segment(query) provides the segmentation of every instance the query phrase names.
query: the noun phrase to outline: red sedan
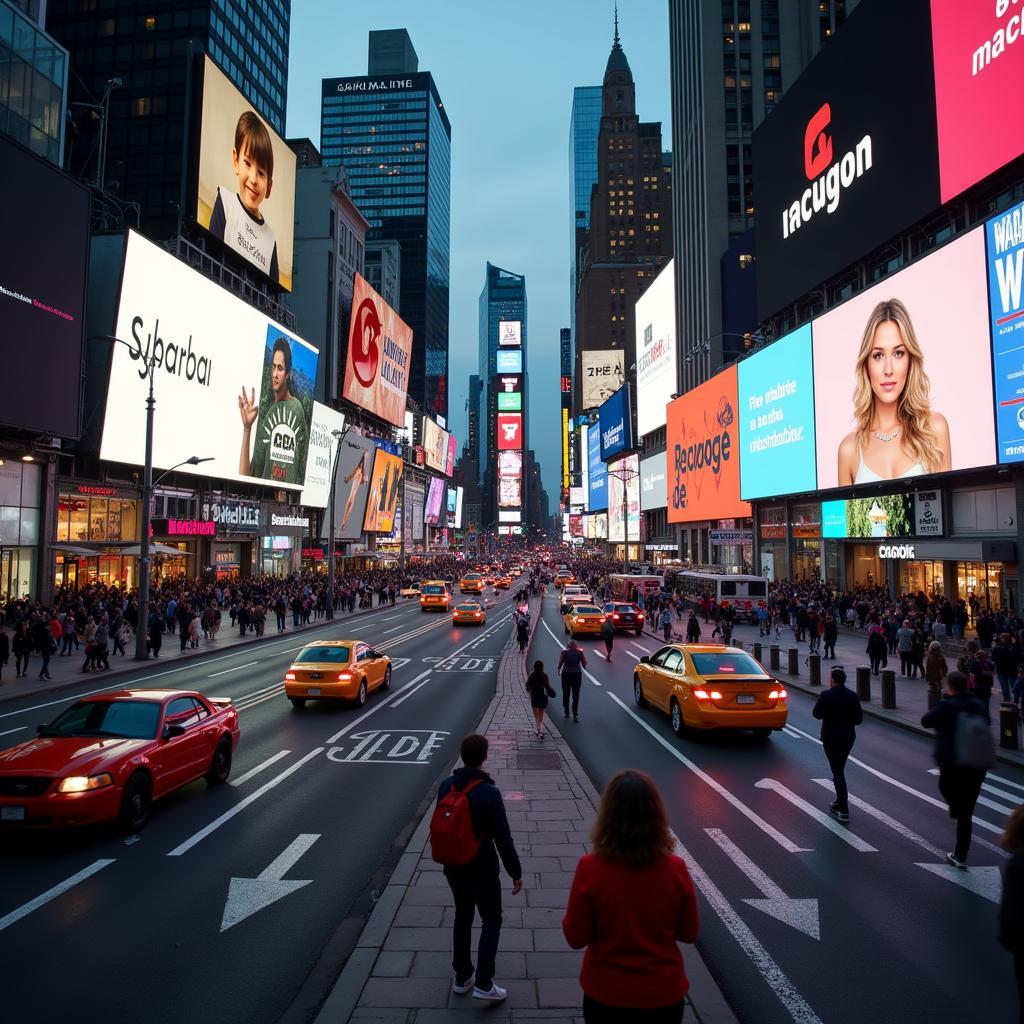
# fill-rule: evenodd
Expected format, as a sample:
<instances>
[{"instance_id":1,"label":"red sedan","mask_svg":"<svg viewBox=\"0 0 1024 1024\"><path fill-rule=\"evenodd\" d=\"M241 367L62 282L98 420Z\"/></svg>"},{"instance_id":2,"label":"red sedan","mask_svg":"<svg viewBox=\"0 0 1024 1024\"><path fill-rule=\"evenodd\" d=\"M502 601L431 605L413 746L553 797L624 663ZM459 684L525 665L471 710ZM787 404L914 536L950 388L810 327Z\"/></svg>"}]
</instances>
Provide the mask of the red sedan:
<instances>
[{"instance_id":1,"label":"red sedan","mask_svg":"<svg viewBox=\"0 0 1024 1024\"><path fill-rule=\"evenodd\" d=\"M127 690L86 697L67 709L49 725L39 727L37 738L0 752L0 827L59 827L84 825L117 819L125 831L136 832L146 824L152 802L204 775L210 785L226 782L239 738L238 714L228 697L209 698L193 691L163 690Z\"/></svg>"}]
</instances>

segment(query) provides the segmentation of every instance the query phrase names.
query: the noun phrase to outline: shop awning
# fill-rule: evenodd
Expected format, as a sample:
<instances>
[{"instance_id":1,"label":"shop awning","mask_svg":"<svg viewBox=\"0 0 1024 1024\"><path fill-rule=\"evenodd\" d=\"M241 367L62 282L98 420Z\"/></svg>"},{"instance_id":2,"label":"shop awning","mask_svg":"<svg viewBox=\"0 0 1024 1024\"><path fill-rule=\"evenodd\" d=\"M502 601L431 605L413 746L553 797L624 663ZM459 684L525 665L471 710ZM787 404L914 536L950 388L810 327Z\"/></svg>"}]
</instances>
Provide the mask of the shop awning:
<instances>
[{"instance_id":1,"label":"shop awning","mask_svg":"<svg viewBox=\"0 0 1024 1024\"><path fill-rule=\"evenodd\" d=\"M159 555L192 556L191 552L174 547L154 542L149 545L149 551L150 555ZM134 545L125 548L119 553L129 556L141 556L141 545Z\"/></svg>"},{"instance_id":2,"label":"shop awning","mask_svg":"<svg viewBox=\"0 0 1024 1024\"><path fill-rule=\"evenodd\" d=\"M54 545L54 550L75 555L82 556L97 557L100 553L98 550L77 546L65 544Z\"/></svg>"}]
</instances>

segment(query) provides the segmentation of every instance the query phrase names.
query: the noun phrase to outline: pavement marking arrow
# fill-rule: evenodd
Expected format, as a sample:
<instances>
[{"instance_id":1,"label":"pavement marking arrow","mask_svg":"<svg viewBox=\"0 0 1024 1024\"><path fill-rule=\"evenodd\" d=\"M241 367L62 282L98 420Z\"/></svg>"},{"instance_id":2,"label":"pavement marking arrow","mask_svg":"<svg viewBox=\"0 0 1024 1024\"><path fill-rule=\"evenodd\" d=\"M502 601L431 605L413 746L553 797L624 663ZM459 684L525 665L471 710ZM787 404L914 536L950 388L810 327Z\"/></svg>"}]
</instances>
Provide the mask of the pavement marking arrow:
<instances>
[{"instance_id":1,"label":"pavement marking arrow","mask_svg":"<svg viewBox=\"0 0 1024 1024\"><path fill-rule=\"evenodd\" d=\"M918 863L917 866L959 885L999 905L1001 897L1001 879L998 867L978 867L964 870L945 863Z\"/></svg>"},{"instance_id":2,"label":"pavement marking arrow","mask_svg":"<svg viewBox=\"0 0 1024 1024\"><path fill-rule=\"evenodd\" d=\"M835 821L827 814L803 799L776 780L766 778L755 783L756 788L773 790L795 806L803 811L826 827L844 841L860 852L879 852L875 848Z\"/></svg>"},{"instance_id":3,"label":"pavement marking arrow","mask_svg":"<svg viewBox=\"0 0 1024 1024\"><path fill-rule=\"evenodd\" d=\"M706 828L705 831L709 836L763 894L764 899L744 899L743 902L794 928L815 939L820 941L819 905L816 898L791 898L759 867L749 858L719 829Z\"/></svg>"},{"instance_id":4,"label":"pavement marking arrow","mask_svg":"<svg viewBox=\"0 0 1024 1024\"><path fill-rule=\"evenodd\" d=\"M320 834L300 834L270 865L254 879L233 877L229 881L229 889L220 929L221 933L287 895L309 884L313 880L284 880L283 875L289 871L300 857L320 838Z\"/></svg>"}]
</instances>

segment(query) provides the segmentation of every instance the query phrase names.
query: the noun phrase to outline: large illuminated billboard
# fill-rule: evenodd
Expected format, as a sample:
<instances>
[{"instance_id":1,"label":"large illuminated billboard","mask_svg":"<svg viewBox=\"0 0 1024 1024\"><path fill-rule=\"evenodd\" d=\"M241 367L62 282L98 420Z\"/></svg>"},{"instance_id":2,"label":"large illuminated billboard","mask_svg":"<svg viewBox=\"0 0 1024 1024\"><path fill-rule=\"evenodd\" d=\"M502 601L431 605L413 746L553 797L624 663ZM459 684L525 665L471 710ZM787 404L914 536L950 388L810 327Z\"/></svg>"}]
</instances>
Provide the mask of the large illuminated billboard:
<instances>
[{"instance_id":1,"label":"large illuminated billboard","mask_svg":"<svg viewBox=\"0 0 1024 1024\"><path fill-rule=\"evenodd\" d=\"M600 433L595 424L588 430L587 445L588 471L588 491L587 510L593 512L607 510L608 504L607 467L600 457Z\"/></svg>"},{"instance_id":2,"label":"large illuminated billboard","mask_svg":"<svg viewBox=\"0 0 1024 1024\"><path fill-rule=\"evenodd\" d=\"M506 414L498 413L497 418L497 447L499 451L521 450L523 446L522 441L522 426L523 418L521 414Z\"/></svg>"},{"instance_id":3,"label":"large illuminated billboard","mask_svg":"<svg viewBox=\"0 0 1024 1024\"><path fill-rule=\"evenodd\" d=\"M402 459L397 455L378 447L375 454L364 525L366 532L389 533L393 530L403 469Z\"/></svg>"},{"instance_id":4,"label":"large illuminated billboard","mask_svg":"<svg viewBox=\"0 0 1024 1024\"><path fill-rule=\"evenodd\" d=\"M1024 461L1024 202L989 220L986 226L989 294L999 462L1006 463Z\"/></svg>"},{"instance_id":5,"label":"large illuminated billboard","mask_svg":"<svg viewBox=\"0 0 1024 1024\"><path fill-rule=\"evenodd\" d=\"M583 410L595 409L623 386L624 382L625 353L622 349L589 351L585 350L580 353L582 377L581 382L581 401Z\"/></svg>"},{"instance_id":6,"label":"large illuminated billboard","mask_svg":"<svg viewBox=\"0 0 1024 1024\"><path fill-rule=\"evenodd\" d=\"M446 495L446 485L440 477L431 477L424 509L424 520L426 524L436 526L440 523L441 511Z\"/></svg>"},{"instance_id":7,"label":"large illuminated billboard","mask_svg":"<svg viewBox=\"0 0 1024 1024\"><path fill-rule=\"evenodd\" d=\"M424 417L422 434L425 459L427 466L441 473L446 473L449 434L441 428L429 417Z\"/></svg>"},{"instance_id":8,"label":"large illuminated billboard","mask_svg":"<svg viewBox=\"0 0 1024 1024\"><path fill-rule=\"evenodd\" d=\"M601 457L606 462L633 447L631 406L628 386L624 386L608 398L601 406L599 412L599 422Z\"/></svg>"},{"instance_id":9,"label":"large illuminated billboard","mask_svg":"<svg viewBox=\"0 0 1024 1024\"><path fill-rule=\"evenodd\" d=\"M499 374L522 374L523 368L522 349L510 349L496 351L496 372Z\"/></svg>"},{"instance_id":10,"label":"large illuminated billboard","mask_svg":"<svg viewBox=\"0 0 1024 1024\"><path fill-rule=\"evenodd\" d=\"M459 529L463 528L463 512L464 490L463 486L457 486L456 491L455 527Z\"/></svg>"},{"instance_id":11,"label":"large illuminated billboard","mask_svg":"<svg viewBox=\"0 0 1024 1024\"><path fill-rule=\"evenodd\" d=\"M637 433L642 436L665 425L666 407L677 390L677 352L675 331L674 261L670 260L636 303L635 312L636 325Z\"/></svg>"},{"instance_id":12,"label":"large illuminated billboard","mask_svg":"<svg viewBox=\"0 0 1024 1024\"><path fill-rule=\"evenodd\" d=\"M296 155L208 56L203 59L202 103L196 215L197 223L283 288L292 290L295 209Z\"/></svg>"},{"instance_id":13,"label":"large illuminated billboard","mask_svg":"<svg viewBox=\"0 0 1024 1024\"><path fill-rule=\"evenodd\" d=\"M498 338L498 343L500 347L519 347L521 344L521 321L499 321Z\"/></svg>"},{"instance_id":14,"label":"large illuminated billboard","mask_svg":"<svg viewBox=\"0 0 1024 1024\"><path fill-rule=\"evenodd\" d=\"M371 481L375 449L374 441L360 434L355 428L349 428L341 440L338 457L334 511L336 521L335 534L339 540L356 540L361 536Z\"/></svg>"},{"instance_id":15,"label":"large illuminated billboard","mask_svg":"<svg viewBox=\"0 0 1024 1024\"><path fill-rule=\"evenodd\" d=\"M623 531L623 494L625 493L629 532L628 536L629 542L640 542L640 484L639 457L634 454L623 457L617 462L610 464L607 471L608 491L608 540L612 542L623 542L626 538Z\"/></svg>"},{"instance_id":16,"label":"large illuminated billboard","mask_svg":"<svg viewBox=\"0 0 1024 1024\"><path fill-rule=\"evenodd\" d=\"M498 505L502 507L517 508L522 506L522 486L521 479L517 477L499 477L498 484Z\"/></svg>"},{"instance_id":17,"label":"large illuminated billboard","mask_svg":"<svg viewBox=\"0 0 1024 1024\"><path fill-rule=\"evenodd\" d=\"M668 499L666 461L666 454L662 453L642 460L640 464L640 493L641 510L645 511L666 508Z\"/></svg>"},{"instance_id":18,"label":"large illuminated billboard","mask_svg":"<svg viewBox=\"0 0 1024 1024\"><path fill-rule=\"evenodd\" d=\"M155 405L152 465L167 470L193 454L209 459L198 466L180 465L179 472L295 490L303 488L318 357L318 350L134 231L128 232L115 334L129 345L113 345L108 391L100 454L102 460L141 465L145 462L145 432L140 421L148 389L147 361L155 361Z\"/></svg>"},{"instance_id":19,"label":"large illuminated billboard","mask_svg":"<svg viewBox=\"0 0 1024 1024\"><path fill-rule=\"evenodd\" d=\"M914 536L914 496L910 492L845 500L822 502L822 537L844 539L877 538L900 538Z\"/></svg>"},{"instance_id":20,"label":"large illuminated billboard","mask_svg":"<svg viewBox=\"0 0 1024 1024\"><path fill-rule=\"evenodd\" d=\"M521 451L502 451L498 453L498 470L499 476L519 476L522 474L523 462Z\"/></svg>"},{"instance_id":21,"label":"large illuminated billboard","mask_svg":"<svg viewBox=\"0 0 1024 1024\"><path fill-rule=\"evenodd\" d=\"M306 457L304 486L300 500L302 506L312 508L327 508L331 487L331 474L335 464L338 447L344 426L344 415L319 402L314 402Z\"/></svg>"},{"instance_id":22,"label":"large illuminated billboard","mask_svg":"<svg viewBox=\"0 0 1024 1024\"><path fill-rule=\"evenodd\" d=\"M445 524L447 528L451 529L456 527L456 518L458 497L457 488L448 487L446 491L446 513Z\"/></svg>"}]
</instances>

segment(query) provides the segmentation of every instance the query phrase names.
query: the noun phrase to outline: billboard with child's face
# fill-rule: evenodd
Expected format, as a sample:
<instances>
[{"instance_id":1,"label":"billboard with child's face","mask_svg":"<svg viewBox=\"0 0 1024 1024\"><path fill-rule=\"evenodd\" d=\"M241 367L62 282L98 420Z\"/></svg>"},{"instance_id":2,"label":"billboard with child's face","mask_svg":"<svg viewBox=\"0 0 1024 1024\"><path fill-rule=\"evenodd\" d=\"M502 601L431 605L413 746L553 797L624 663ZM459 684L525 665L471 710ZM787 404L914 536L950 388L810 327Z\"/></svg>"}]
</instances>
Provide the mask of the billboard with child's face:
<instances>
[{"instance_id":1,"label":"billboard with child's face","mask_svg":"<svg viewBox=\"0 0 1024 1024\"><path fill-rule=\"evenodd\" d=\"M195 213L197 223L287 291L292 290L296 155L207 55L204 60L197 199Z\"/></svg>"}]
</instances>

